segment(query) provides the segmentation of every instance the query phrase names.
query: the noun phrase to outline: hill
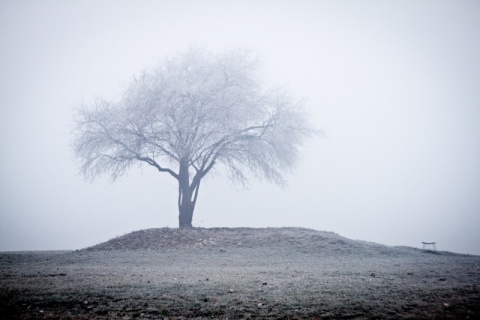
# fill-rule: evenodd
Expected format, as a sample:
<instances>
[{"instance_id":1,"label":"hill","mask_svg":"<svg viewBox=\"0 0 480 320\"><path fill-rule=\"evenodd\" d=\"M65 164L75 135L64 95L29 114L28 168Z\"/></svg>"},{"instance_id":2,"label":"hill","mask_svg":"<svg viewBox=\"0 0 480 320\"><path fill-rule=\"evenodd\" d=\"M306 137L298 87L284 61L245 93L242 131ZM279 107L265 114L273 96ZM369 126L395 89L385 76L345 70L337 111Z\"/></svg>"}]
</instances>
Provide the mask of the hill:
<instances>
[{"instance_id":1,"label":"hill","mask_svg":"<svg viewBox=\"0 0 480 320\"><path fill-rule=\"evenodd\" d=\"M303 228L286 227L282 228L192 228L188 229L168 228L155 228L136 231L110 240L85 249L89 251L136 250L150 250L200 248L222 249L233 248L269 248L297 250L303 253L342 254L354 253L368 255L376 254L391 255L403 254L407 251L418 250L411 248L392 247L371 242L348 239L332 232L320 231Z\"/></svg>"}]
</instances>

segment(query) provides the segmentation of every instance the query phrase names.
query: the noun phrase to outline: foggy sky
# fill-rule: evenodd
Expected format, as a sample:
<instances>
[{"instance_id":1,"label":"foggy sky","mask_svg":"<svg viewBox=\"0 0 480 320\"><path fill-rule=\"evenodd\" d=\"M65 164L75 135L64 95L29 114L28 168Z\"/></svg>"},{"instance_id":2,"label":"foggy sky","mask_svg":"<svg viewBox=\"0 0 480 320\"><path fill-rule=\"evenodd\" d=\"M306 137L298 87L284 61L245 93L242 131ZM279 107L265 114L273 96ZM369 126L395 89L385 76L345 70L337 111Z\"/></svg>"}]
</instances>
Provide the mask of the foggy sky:
<instances>
[{"instance_id":1,"label":"foggy sky","mask_svg":"<svg viewBox=\"0 0 480 320\"><path fill-rule=\"evenodd\" d=\"M252 49L262 60L265 86L285 86L295 97L304 98L312 116L312 122L324 135L309 141L302 150L302 158L284 188L252 181L246 190L232 184L219 174L202 183L193 222L200 227L264 227L297 226L336 232L343 236L390 245L421 246L421 240L437 241L437 249L480 255L480 1L103 1L2 1L0 5L0 250L31 250L80 249L138 229L178 226L177 187L173 179L148 167L137 168L113 184L105 177L89 185L79 174L71 149L72 109L97 97L116 99L134 76L168 56L181 52L194 45L216 52L239 47Z\"/></svg>"}]
</instances>

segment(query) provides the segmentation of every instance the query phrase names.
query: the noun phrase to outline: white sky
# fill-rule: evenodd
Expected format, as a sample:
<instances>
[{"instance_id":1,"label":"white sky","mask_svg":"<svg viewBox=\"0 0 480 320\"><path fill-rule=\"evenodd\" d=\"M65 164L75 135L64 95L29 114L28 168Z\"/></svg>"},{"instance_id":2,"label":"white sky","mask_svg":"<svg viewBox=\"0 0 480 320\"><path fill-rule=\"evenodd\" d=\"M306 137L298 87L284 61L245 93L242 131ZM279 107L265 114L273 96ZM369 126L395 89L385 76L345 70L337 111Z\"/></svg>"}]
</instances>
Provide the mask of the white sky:
<instances>
[{"instance_id":1,"label":"white sky","mask_svg":"<svg viewBox=\"0 0 480 320\"><path fill-rule=\"evenodd\" d=\"M419 246L422 240L436 241L439 250L480 254L480 1L473 1L134 1L0 1L0 250L78 249L139 229L177 225L177 188L171 177L147 167L132 170L128 176L112 184L107 177L88 185L77 173L70 146L72 108L95 97L116 98L134 75L163 58L183 51L193 44L217 52L236 47L249 47L263 59L266 86L286 86L294 96L305 98L312 115L312 122L326 134L305 144L301 161L284 188L252 181L247 191L236 187L219 174L202 185L194 218L195 226L259 227L298 226L337 232L346 237L393 245Z\"/></svg>"}]
</instances>

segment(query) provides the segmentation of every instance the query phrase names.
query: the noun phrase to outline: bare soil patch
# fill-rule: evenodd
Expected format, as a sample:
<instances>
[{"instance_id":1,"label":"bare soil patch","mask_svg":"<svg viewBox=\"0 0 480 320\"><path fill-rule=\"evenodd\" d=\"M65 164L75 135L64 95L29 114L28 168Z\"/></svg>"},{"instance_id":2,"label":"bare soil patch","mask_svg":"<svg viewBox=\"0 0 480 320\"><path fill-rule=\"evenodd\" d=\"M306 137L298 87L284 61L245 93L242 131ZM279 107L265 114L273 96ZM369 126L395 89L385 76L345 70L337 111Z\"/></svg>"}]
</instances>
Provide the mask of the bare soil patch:
<instances>
[{"instance_id":1,"label":"bare soil patch","mask_svg":"<svg viewBox=\"0 0 480 320\"><path fill-rule=\"evenodd\" d=\"M390 247L368 242L350 240L333 233L297 228L267 228L263 229L235 228L192 229L184 230L163 228L138 231L86 249L70 252L34 252L0 253L0 318L5 319L202 319L432 319L480 318L480 257L442 252L436 254L408 247Z\"/></svg>"}]
</instances>

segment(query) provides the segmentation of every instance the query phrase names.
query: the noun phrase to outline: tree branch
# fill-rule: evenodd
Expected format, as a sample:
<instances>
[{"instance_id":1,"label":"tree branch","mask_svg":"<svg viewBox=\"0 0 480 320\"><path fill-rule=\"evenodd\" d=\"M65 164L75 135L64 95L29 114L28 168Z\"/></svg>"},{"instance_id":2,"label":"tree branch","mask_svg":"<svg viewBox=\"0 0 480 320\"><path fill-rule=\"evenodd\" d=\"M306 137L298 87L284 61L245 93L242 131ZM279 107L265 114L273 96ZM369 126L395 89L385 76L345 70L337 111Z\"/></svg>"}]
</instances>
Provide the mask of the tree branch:
<instances>
[{"instance_id":1,"label":"tree branch","mask_svg":"<svg viewBox=\"0 0 480 320\"><path fill-rule=\"evenodd\" d=\"M157 163L157 162L150 158L142 156L139 153L132 150L124 143L121 141L112 137L110 133L106 127L100 122L99 123L99 124L104 130L107 135L108 138L113 142L121 146L128 152L132 154L133 154L134 158L140 161L148 163L150 165L155 167L158 171L163 172L169 173L172 176L178 180L178 175L172 170L168 168L164 168Z\"/></svg>"}]
</instances>

